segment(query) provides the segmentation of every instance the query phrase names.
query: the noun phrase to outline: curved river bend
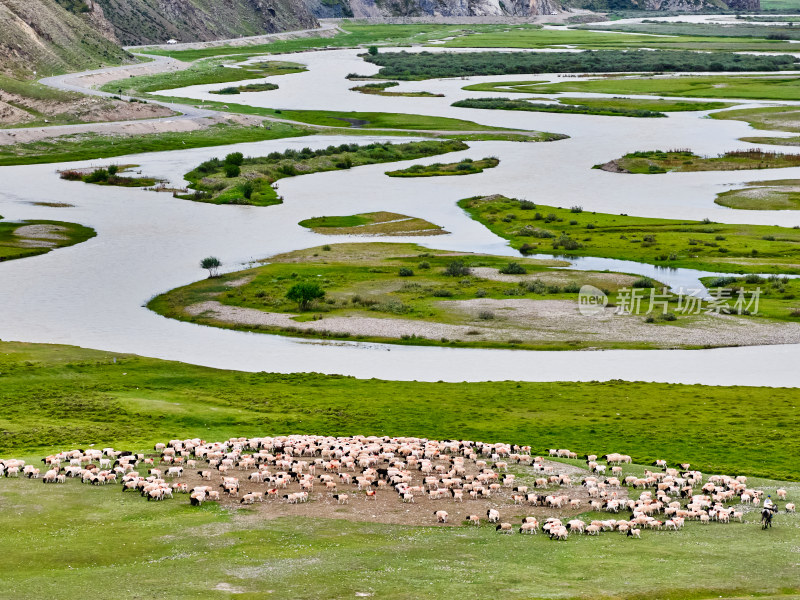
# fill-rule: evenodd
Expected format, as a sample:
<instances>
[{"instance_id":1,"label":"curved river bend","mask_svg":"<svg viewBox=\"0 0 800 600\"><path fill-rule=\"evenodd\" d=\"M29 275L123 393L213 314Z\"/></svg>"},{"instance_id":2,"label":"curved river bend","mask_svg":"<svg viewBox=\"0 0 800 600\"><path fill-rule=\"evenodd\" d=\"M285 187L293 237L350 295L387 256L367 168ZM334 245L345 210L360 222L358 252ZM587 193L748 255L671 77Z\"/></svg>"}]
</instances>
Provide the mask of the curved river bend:
<instances>
[{"instance_id":1,"label":"curved river bend","mask_svg":"<svg viewBox=\"0 0 800 600\"><path fill-rule=\"evenodd\" d=\"M343 240L315 234L297 226L298 221L314 216L387 210L424 218L453 233L436 239L392 238L396 242L412 241L436 248L513 255L507 243L464 215L455 202L467 196L498 193L559 206L581 205L586 210L645 216L800 226L798 212L734 211L713 204L716 193L753 179L800 178L800 168L760 171L688 173L647 176L618 175L590 169L592 165L638 149L685 147L711 155L747 145L735 140L751 131L745 123L704 119L702 113L675 113L665 120L455 109L449 103L477 93L461 91L464 80L408 82L395 89L446 93L446 99L368 96L351 92L347 72L372 73L376 68L361 61L353 50L336 50L281 57L309 64L308 72L279 77L280 90L238 96L236 101L281 108L400 112L456 117L504 128L537 129L570 134L570 139L552 143L478 142L453 158L499 156L500 167L460 178L390 179L383 174L388 165L375 165L281 180L279 189L286 202L274 207L220 206L177 200L165 194L60 181L55 170L90 162L0 168L0 213L7 219L58 219L92 225L99 234L88 242L40 256L0 264L0 339L66 344L138 354L222 368L256 371L333 373L398 380L473 381L485 380L580 381L617 379L722 385L800 386L800 347L776 346L687 351L537 352L397 346L346 342L319 342L217 329L165 319L142 307L151 296L203 277L198 260L213 253L231 268L277 253ZM382 139L367 137L311 137L115 158L113 162L141 164L143 172L176 182L200 161L236 150L255 156L277 150ZM658 271L652 275L675 286L696 280L697 273ZM174 93L204 99L215 86L199 86ZM71 202L75 208L34 207L32 202ZM651 266L632 264L622 270L645 273ZM591 268L604 268L610 264L595 262ZM472 78L472 82L502 78Z\"/></svg>"}]
</instances>

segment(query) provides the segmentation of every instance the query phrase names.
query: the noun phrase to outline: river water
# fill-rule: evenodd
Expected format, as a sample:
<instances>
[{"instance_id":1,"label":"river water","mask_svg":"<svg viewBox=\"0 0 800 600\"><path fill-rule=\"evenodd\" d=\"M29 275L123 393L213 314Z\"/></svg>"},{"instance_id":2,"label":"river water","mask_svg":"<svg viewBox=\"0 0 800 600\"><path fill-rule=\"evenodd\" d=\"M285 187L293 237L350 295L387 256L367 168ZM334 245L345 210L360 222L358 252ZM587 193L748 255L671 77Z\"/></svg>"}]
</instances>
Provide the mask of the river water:
<instances>
[{"instance_id":1,"label":"river water","mask_svg":"<svg viewBox=\"0 0 800 600\"><path fill-rule=\"evenodd\" d=\"M456 99L481 95L460 87L483 80L543 79L537 76L460 79L403 83L397 90L422 90L445 93L447 98L405 98L370 96L348 91L355 84L343 78L349 72L372 74L376 67L362 62L351 49L280 57L308 64L309 72L273 78L280 90L236 96L235 102L282 108L399 112L455 117L499 127L543 130L570 134L571 139L552 143L476 142L450 158L498 156L501 166L477 175L454 178L397 179L385 177L386 164L280 180L284 204L271 207L217 206L173 199L170 195L60 181L55 170L68 166L87 166L92 162L0 168L0 213L7 219L57 219L82 223L95 228L99 236L87 242L37 257L0 264L0 339L59 343L145 355L222 368L256 371L337 373L397 380L559 380L580 381L617 379L687 383L798 386L800 349L794 345L689 351L536 352L391 346L350 342L327 343L223 330L165 319L142 307L154 295L201 278L200 257L217 255L230 270L276 253L344 240L315 234L296 225L307 217L386 210L421 217L444 227L452 234L435 238L391 238L396 242L411 241L443 249L515 255L505 242L464 215L455 202L467 196L497 193L557 206L581 205L585 210L646 216L739 223L800 225L800 214L793 211L734 211L713 204L716 193L755 179L800 178L800 169L669 174L654 176L619 175L591 169L593 165L637 149L684 148L711 154L748 146L736 138L753 133L745 123L705 119L703 113L674 113L666 120L455 109L449 106ZM144 173L179 183L184 173L203 160L237 150L249 155L356 141L364 143L382 138L313 137L131 156L96 163L138 163ZM650 266L585 259L579 266L647 274L676 287L693 284L700 272L656 270ZM175 95L220 100L206 90L225 86L195 86ZM75 208L50 208L31 205L40 201L72 202ZM441 156L395 165L441 161Z\"/></svg>"}]
</instances>

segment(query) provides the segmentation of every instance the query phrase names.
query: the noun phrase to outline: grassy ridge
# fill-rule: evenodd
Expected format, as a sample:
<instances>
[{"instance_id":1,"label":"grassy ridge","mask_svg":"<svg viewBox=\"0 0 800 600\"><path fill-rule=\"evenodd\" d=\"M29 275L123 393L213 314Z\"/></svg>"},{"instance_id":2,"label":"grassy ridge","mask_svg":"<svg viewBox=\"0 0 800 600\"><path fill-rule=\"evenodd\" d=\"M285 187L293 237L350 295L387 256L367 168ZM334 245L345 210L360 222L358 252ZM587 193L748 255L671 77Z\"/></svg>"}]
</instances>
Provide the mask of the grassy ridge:
<instances>
[{"instance_id":1,"label":"grassy ridge","mask_svg":"<svg viewBox=\"0 0 800 600\"><path fill-rule=\"evenodd\" d=\"M467 384L395 382L309 374L288 375L223 371L166 361L69 347L0 342L0 370L4 392L0 398L0 451L3 457L96 443L143 448L172 437L200 436L206 439L285 433L408 435L528 443L538 452L557 445L583 452L625 451L643 464L662 457L691 462L694 467L710 472L738 473L800 480L800 467L796 459L800 442L793 432L800 426L796 389L735 388L617 382L601 383L473 383Z\"/></svg>"},{"instance_id":2,"label":"grassy ridge","mask_svg":"<svg viewBox=\"0 0 800 600\"><path fill-rule=\"evenodd\" d=\"M387 171L386 175L393 177L421 177L444 176L454 176L474 174L483 172L486 169L495 167L500 163L499 159L492 157L488 157L480 160L475 160L468 158L463 159L459 162L446 164L438 163L427 165L418 164L401 170Z\"/></svg>"}]
</instances>

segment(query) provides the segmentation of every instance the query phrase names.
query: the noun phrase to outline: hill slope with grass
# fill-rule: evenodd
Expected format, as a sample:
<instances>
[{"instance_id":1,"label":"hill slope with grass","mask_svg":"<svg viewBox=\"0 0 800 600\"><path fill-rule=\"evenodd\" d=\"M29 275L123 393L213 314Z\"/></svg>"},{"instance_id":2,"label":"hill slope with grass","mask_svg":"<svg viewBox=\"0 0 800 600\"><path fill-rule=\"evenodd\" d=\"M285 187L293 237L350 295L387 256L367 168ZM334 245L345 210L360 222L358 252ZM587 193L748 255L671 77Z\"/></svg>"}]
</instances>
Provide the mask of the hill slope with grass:
<instances>
[{"instance_id":1,"label":"hill slope with grass","mask_svg":"<svg viewBox=\"0 0 800 600\"><path fill-rule=\"evenodd\" d=\"M72 12L54 0L0 0L0 73L25 78L49 75L123 63L130 59L130 55L118 46L113 38L100 24L101 14L92 10L79 8Z\"/></svg>"}]
</instances>

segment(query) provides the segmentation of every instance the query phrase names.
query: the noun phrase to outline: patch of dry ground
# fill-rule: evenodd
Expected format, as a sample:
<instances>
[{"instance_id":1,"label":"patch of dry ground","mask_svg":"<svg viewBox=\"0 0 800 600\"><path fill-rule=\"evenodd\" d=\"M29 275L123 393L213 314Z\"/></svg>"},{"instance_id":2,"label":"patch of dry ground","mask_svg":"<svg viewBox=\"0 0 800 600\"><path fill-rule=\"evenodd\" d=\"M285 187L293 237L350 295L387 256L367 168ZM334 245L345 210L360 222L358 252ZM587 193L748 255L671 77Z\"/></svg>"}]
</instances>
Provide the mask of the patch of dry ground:
<instances>
[{"instance_id":1,"label":"patch of dry ground","mask_svg":"<svg viewBox=\"0 0 800 600\"><path fill-rule=\"evenodd\" d=\"M68 101L53 99L40 99L28 97L0 90L0 123L12 125L48 118L90 123L158 118L176 114L168 108L155 104L136 102L129 102L104 98L75 95L74 99Z\"/></svg>"},{"instance_id":2,"label":"patch of dry ground","mask_svg":"<svg viewBox=\"0 0 800 600\"><path fill-rule=\"evenodd\" d=\"M231 509L242 508L241 497L248 492L265 492L265 500L248 506L253 518L268 519L291 516L301 516L406 525L437 525L433 512L440 510L448 512L448 526L460 526L469 514L476 514L485 520L487 510L493 508L500 512L502 520L517 521L526 516L535 516L541 521L548 517L566 517L580 514L588 509L589 497L587 488L580 484L580 478L590 474L587 470L558 462L544 461L544 465L553 471L545 473L536 473L532 467L509 463L508 472L516 476L514 483L503 487L488 498L472 499L466 494L463 502L454 501L452 496L433 500L425 494L414 494L414 502L404 503L392 487L379 488L374 498L367 500L364 491L358 491L355 485L338 482L336 491L328 491L317 479L306 503L290 504L282 496L301 491L296 481L279 490L278 498L266 499L266 490L274 486L268 483L248 482L248 476L253 470L230 469L224 476L239 478L241 491L234 497L221 494L220 504ZM566 506L560 509L525 504L516 506L512 498L515 486L528 486L528 492L543 495L564 495L582 501L579 507ZM184 476L171 481L187 484L189 489L198 486L209 485L219 490L222 475L213 470L211 482L200 478L198 469L184 469ZM572 486L549 485L548 487L534 488L535 479L563 473L570 476L574 482ZM473 461L465 461L466 475L477 475L479 470ZM411 486L423 486L424 475L415 469ZM347 494L349 498L346 504L338 503L333 494ZM627 491L625 487L614 490L619 498L627 498ZM176 494L175 499L188 501L184 495ZM445 462L433 460L435 466ZM319 468L316 473L317 478L323 472ZM382 463L377 467L385 467L389 463ZM353 472L341 471L352 476Z\"/></svg>"},{"instance_id":3,"label":"patch of dry ground","mask_svg":"<svg viewBox=\"0 0 800 600\"><path fill-rule=\"evenodd\" d=\"M60 226L43 224L38 224L34 225L25 225L17 228L13 231L13 235L19 238L18 245L22 247L51 248L58 245L57 242L66 239L62 234L66 229Z\"/></svg>"},{"instance_id":4,"label":"patch of dry ground","mask_svg":"<svg viewBox=\"0 0 800 600\"><path fill-rule=\"evenodd\" d=\"M701 315L681 318L675 323L646 323L642 315L616 315L614 307L606 307L602 313L590 316L580 314L576 300L494 299L484 298L470 300L442 301L438 304L458 320L459 324L397 318L384 318L355 315L349 316L327 316L323 313L314 321L296 321L297 314L272 312L226 305L216 301L204 301L187 307L186 312L193 316L202 316L224 324L297 330L396 339L413 336L432 339L506 342L513 339L524 343L585 341L601 343L616 342L625 343L638 342L665 348L680 346L732 346L800 343L800 323L774 323L724 315ZM488 312L493 317L485 319Z\"/></svg>"}]
</instances>

